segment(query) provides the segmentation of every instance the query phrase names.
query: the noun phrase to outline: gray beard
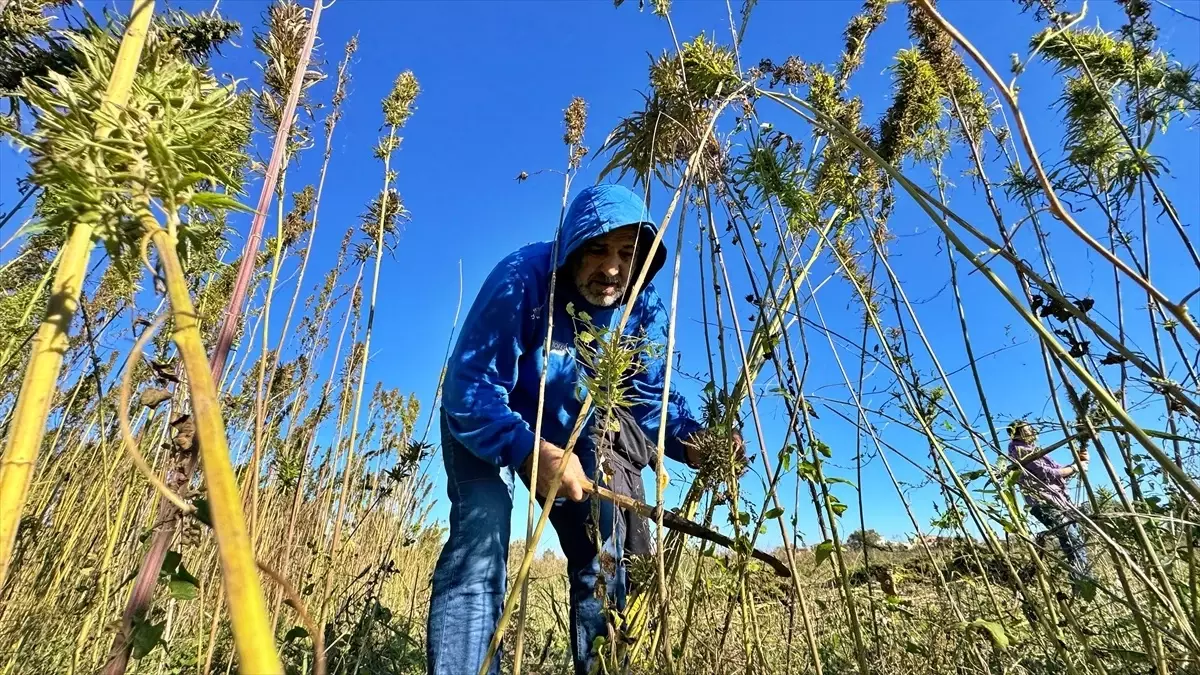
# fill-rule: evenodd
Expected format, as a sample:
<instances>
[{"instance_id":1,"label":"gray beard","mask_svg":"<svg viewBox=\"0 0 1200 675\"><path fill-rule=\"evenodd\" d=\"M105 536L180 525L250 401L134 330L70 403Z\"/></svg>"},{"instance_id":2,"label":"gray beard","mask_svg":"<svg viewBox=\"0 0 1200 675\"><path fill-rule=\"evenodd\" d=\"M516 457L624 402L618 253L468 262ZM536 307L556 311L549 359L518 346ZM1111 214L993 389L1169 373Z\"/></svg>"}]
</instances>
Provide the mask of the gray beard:
<instances>
[{"instance_id":1,"label":"gray beard","mask_svg":"<svg viewBox=\"0 0 1200 675\"><path fill-rule=\"evenodd\" d=\"M620 303L624 296L624 293L620 293L614 296L597 295L590 291L586 284L582 287L576 287L579 294L589 303L600 308L610 308Z\"/></svg>"}]
</instances>

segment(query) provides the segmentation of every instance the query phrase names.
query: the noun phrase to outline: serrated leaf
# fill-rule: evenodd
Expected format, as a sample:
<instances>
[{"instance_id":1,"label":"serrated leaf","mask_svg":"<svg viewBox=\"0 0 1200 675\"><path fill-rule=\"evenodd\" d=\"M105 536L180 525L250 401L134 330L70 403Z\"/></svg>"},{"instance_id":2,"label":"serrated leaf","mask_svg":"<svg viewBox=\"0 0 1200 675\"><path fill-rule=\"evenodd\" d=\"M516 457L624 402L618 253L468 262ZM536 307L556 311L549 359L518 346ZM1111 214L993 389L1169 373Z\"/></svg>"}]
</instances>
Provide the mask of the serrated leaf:
<instances>
[{"instance_id":1,"label":"serrated leaf","mask_svg":"<svg viewBox=\"0 0 1200 675\"><path fill-rule=\"evenodd\" d=\"M832 541L827 540L817 545L814 550L815 564L818 568L823 562L831 557L834 551L834 545Z\"/></svg>"},{"instance_id":2,"label":"serrated leaf","mask_svg":"<svg viewBox=\"0 0 1200 675\"><path fill-rule=\"evenodd\" d=\"M171 597L177 600L190 600L195 599L198 595L198 586L190 580L184 579L172 579L169 583L169 588Z\"/></svg>"},{"instance_id":3,"label":"serrated leaf","mask_svg":"<svg viewBox=\"0 0 1200 675\"><path fill-rule=\"evenodd\" d=\"M1091 578L1082 578L1075 582L1075 584L1081 598L1089 602L1094 601L1097 590L1097 585Z\"/></svg>"},{"instance_id":4,"label":"serrated leaf","mask_svg":"<svg viewBox=\"0 0 1200 675\"><path fill-rule=\"evenodd\" d=\"M243 212L254 210L236 199L224 193L202 192L198 192L189 198L189 206L203 208L212 211L229 210Z\"/></svg>"},{"instance_id":5,"label":"serrated leaf","mask_svg":"<svg viewBox=\"0 0 1200 675\"><path fill-rule=\"evenodd\" d=\"M578 335L578 340L582 343L589 344L595 341L595 336L591 332L587 331L581 331Z\"/></svg>"},{"instance_id":6,"label":"serrated leaf","mask_svg":"<svg viewBox=\"0 0 1200 675\"><path fill-rule=\"evenodd\" d=\"M806 480L813 481L816 479L817 472L817 468L815 464L807 460L803 460L797 466L797 470L798 476Z\"/></svg>"},{"instance_id":7,"label":"serrated leaf","mask_svg":"<svg viewBox=\"0 0 1200 675\"><path fill-rule=\"evenodd\" d=\"M980 469L978 470L972 470L961 473L960 476L964 482L969 482L981 478L987 474L986 470Z\"/></svg>"},{"instance_id":8,"label":"serrated leaf","mask_svg":"<svg viewBox=\"0 0 1200 675\"><path fill-rule=\"evenodd\" d=\"M161 568L162 574L173 575L181 563L182 556L179 552L172 550L165 554Z\"/></svg>"},{"instance_id":9,"label":"serrated leaf","mask_svg":"<svg viewBox=\"0 0 1200 675\"><path fill-rule=\"evenodd\" d=\"M197 520L211 528L213 527L210 505L206 498L195 498L192 503L196 510L193 515Z\"/></svg>"},{"instance_id":10,"label":"serrated leaf","mask_svg":"<svg viewBox=\"0 0 1200 675\"><path fill-rule=\"evenodd\" d=\"M131 640L132 648L132 658L137 659L142 659L153 651L161 642L161 638L165 628L165 622L155 624L142 621L135 621L133 628Z\"/></svg>"},{"instance_id":11,"label":"serrated leaf","mask_svg":"<svg viewBox=\"0 0 1200 675\"><path fill-rule=\"evenodd\" d=\"M968 623L964 624L964 628L972 628L984 633L988 636L994 646L998 649L1007 649L1009 645L1009 640L1002 625L996 622L989 621L982 619L976 619Z\"/></svg>"}]
</instances>

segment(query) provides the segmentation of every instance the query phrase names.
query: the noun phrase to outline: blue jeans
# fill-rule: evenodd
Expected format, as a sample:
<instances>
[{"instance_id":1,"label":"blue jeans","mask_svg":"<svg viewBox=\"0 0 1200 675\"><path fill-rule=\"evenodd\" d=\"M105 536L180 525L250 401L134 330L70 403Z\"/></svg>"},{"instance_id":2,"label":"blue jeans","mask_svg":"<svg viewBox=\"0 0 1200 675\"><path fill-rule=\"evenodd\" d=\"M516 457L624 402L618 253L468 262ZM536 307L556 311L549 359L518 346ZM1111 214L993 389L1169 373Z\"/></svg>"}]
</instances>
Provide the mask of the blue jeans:
<instances>
[{"instance_id":1,"label":"blue jeans","mask_svg":"<svg viewBox=\"0 0 1200 675\"><path fill-rule=\"evenodd\" d=\"M1072 579L1078 581L1087 578L1089 566L1086 549L1077 524L1068 511L1060 506L1047 502L1039 502L1032 505L1030 513L1047 528L1047 534L1054 534L1057 538L1059 546L1067 561Z\"/></svg>"},{"instance_id":2,"label":"blue jeans","mask_svg":"<svg viewBox=\"0 0 1200 675\"><path fill-rule=\"evenodd\" d=\"M498 467L476 457L450 434L442 417L442 452L447 475L447 491L451 503L449 537L442 550L433 575L427 639L428 672L432 675L475 675L479 671L501 614L505 592L514 471L509 467ZM570 602L570 639L576 675L586 675L594 659L593 644L597 637L608 636L603 604L595 592L602 572L592 526L592 500L576 503L559 497L551 509L549 518L557 533L567 562ZM620 535L613 537L613 511L610 503L599 501L600 531L606 553L621 561ZM625 607L625 573L619 562L604 572L604 584L612 607ZM589 475L595 476L595 454L580 454L581 465ZM499 675L499 653L492 661L489 672Z\"/></svg>"}]
</instances>

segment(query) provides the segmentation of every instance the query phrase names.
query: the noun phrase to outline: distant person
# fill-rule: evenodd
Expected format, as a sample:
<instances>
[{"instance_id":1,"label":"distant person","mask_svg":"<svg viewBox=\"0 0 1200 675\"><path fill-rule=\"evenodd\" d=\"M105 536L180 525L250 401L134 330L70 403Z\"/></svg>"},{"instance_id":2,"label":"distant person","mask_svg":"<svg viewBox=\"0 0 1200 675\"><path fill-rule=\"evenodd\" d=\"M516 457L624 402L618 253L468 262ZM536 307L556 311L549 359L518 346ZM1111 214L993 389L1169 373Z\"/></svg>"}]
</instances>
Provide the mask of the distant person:
<instances>
[{"instance_id":1,"label":"distant person","mask_svg":"<svg viewBox=\"0 0 1200 675\"><path fill-rule=\"evenodd\" d=\"M1056 535L1061 549L1070 567L1072 578L1077 581L1086 577L1088 561L1085 547L1073 514L1077 510L1067 494L1066 483L1068 478L1088 469L1088 452L1085 445L1081 451L1079 466L1061 466L1047 455L1032 459L1039 451L1033 426L1023 420L1017 420L1009 425L1008 430L1011 439L1008 451L1017 466L1015 470L1020 471L1019 483L1032 515L1046 527L1049 532Z\"/></svg>"},{"instance_id":2,"label":"distant person","mask_svg":"<svg viewBox=\"0 0 1200 675\"><path fill-rule=\"evenodd\" d=\"M501 613L505 593L514 469L528 485L533 451L540 453L536 491L543 497L565 461L567 465L550 517L567 560L570 606L570 639L576 674L587 673L595 657L591 649L596 638L607 635L603 604L596 594L602 566L594 535L593 508L583 488L596 474L596 454L591 432L581 434L572 457L563 454L582 403L581 365L576 354L577 321L567 312L568 303L589 314L594 325L616 328L633 281L643 265L649 265L647 281L661 268L667 255L662 247L648 260L649 247L657 231L641 199L625 187L603 184L582 190L571 203L559 235L557 259L552 261L553 242L528 244L503 259L486 279L467 316L446 372L441 414L442 447L450 502L449 535L434 572L428 624L428 665L431 675L475 675L481 666ZM622 432L636 446L653 448L659 432L665 369L661 357L643 359L642 368L629 379L630 413L622 415ZM672 392L668 406L665 453L675 460L697 463L699 451L686 441L701 428L678 393ZM665 346L668 314L649 282L636 297L625 335L644 335L651 342ZM599 524L605 555L621 561L626 535L609 502L598 502ZM534 437L543 364L551 272L557 266L553 327L540 438ZM626 592L623 566L604 565L604 584L610 603L623 608ZM639 491L644 460L626 473ZM499 673L499 654L491 662L490 672Z\"/></svg>"}]
</instances>

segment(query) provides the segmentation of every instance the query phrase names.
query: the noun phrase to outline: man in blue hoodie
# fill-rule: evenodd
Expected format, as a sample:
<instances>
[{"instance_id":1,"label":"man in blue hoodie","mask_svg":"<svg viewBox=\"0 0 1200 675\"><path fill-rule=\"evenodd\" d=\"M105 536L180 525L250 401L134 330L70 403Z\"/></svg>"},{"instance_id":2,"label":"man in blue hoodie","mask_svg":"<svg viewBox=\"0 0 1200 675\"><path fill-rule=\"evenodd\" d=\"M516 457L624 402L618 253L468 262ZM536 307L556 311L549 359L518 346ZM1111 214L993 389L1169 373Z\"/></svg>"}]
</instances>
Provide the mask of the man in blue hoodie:
<instances>
[{"instance_id":1,"label":"man in blue hoodie","mask_svg":"<svg viewBox=\"0 0 1200 675\"><path fill-rule=\"evenodd\" d=\"M576 323L566 307L586 310L595 326L618 326L630 288L642 265L649 265L648 282L636 297L625 332L665 347L668 315L650 280L667 258L661 245L652 260L647 254L657 230L638 195L619 185L599 185L582 190L571 203L559 235L556 260L553 241L527 245L503 259L486 279L466 319L446 372L441 413L442 446L450 503L450 534L435 568L428 624L428 664L431 675L464 675L478 673L500 616L505 591L514 470L528 483L533 451L539 453L537 493L545 496L551 479L567 464L550 516L566 557L570 599L570 635L576 674L588 672L595 638L606 635L606 621L596 587L602 574L610 603L622 607L626 596L623 569L603 572L591 528L598 525L607 555L621 559L620 533L613 533L614 515L610 503L598 503L599 523L592 523L593 506L584 496L585 479L596 476L596 455L591 433L582 433L570 458L563 452L582 404L581 365L576 357ZM650 440L658 439L665 368L662 358L646 358L628 383L632 417ZM678 461L698 462L688 438L700 429L679 392L671 392L667 410L666 455ZM540 439L535 436L543 363L548 363ZM555 312L548 362L544 351L549 310ZM550 274L558 269L553 307L549 301ZM499 656L494 658L489 672L499 673Z\"/></svg>"}]
</instances>

